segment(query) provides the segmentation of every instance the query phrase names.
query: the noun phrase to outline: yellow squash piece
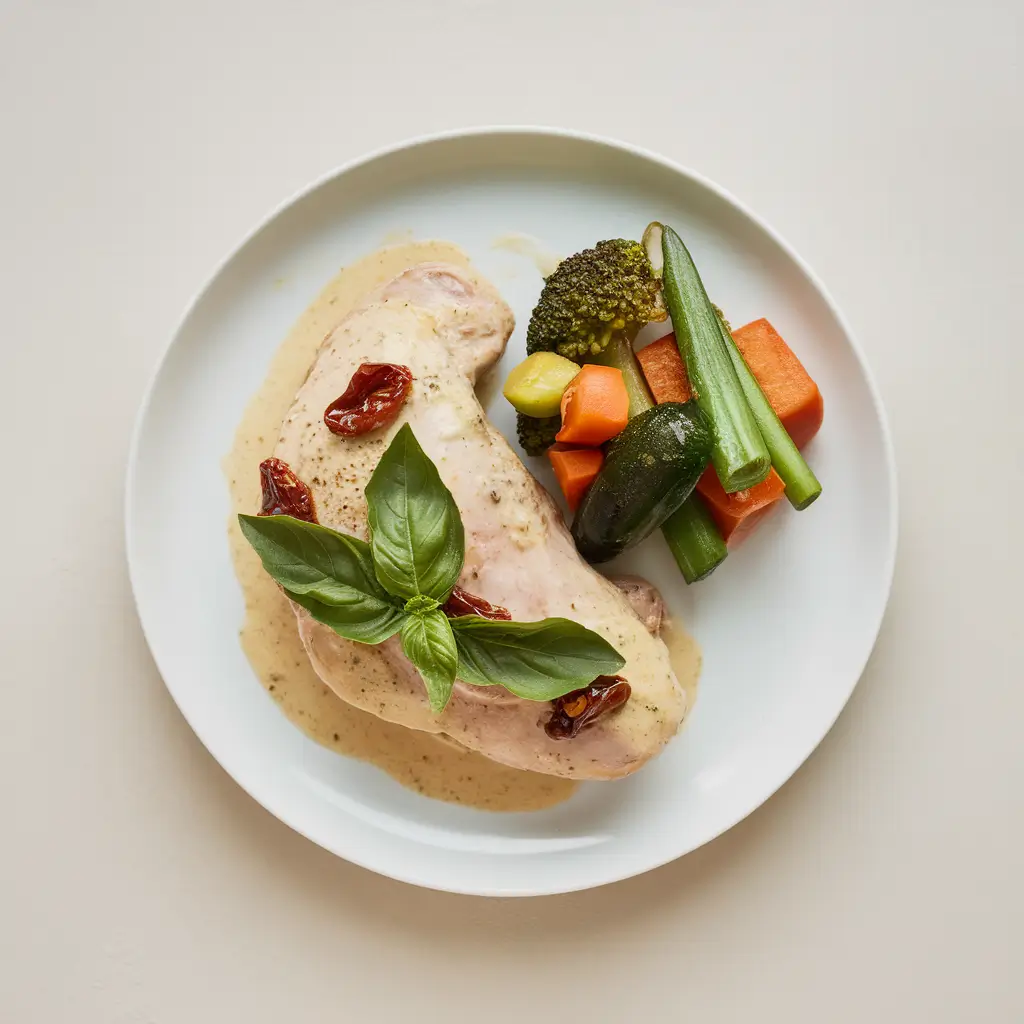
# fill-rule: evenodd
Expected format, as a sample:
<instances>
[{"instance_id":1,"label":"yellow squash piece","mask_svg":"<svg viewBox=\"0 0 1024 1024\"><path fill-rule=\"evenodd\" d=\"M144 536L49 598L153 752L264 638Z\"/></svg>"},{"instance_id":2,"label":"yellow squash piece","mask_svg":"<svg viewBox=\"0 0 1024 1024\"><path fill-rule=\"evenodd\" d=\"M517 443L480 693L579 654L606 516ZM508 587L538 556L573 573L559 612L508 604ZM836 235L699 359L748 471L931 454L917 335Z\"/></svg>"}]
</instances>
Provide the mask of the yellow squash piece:
<instances>
[{"instance_id":1,"label":"yellow squash piece","mask_svg":"<svg viewBox=\"0 0 1024 1024\"><path fill-rule=\"evenodd\" d=\"M529 356L511 371L504 386L503 394L518 412L533 417L542 418L559 414L562 395L568 385L580 371L580 367L574 362L555 353L539 352Z\"/></svg>"}]
</instances>

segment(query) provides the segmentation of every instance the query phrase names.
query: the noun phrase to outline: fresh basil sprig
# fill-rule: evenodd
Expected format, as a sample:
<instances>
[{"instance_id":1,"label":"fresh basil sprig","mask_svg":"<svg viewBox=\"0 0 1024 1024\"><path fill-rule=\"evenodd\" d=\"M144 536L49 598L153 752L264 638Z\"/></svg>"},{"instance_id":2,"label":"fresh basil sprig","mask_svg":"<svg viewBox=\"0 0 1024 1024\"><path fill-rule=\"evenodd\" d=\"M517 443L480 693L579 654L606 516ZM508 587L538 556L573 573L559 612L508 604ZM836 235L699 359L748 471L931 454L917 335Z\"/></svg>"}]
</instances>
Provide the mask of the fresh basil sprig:
<instances>
[{"instance_id":1,"label":"fresh basil sprig","mask_svg":"<svg viewBox=\"0 0 1024 1024\"><path fill-rule=\"evenodd\" d=\"M575 622L562 618L550 618L533 622L512 622L471 615L456 618L451 621L458 653L459 666L458 675L465 682L480 685L493 685L496 680L517 696L534 701L552 700L570 691L587 685L598 676L615 674L624 664L622 657L603 637Z\"/></svg>"},{"instance_id":2,"label":"fresh basil sprig","mask_svg":"<svg viewBox=\"0 0 1024 1024\"><path fill-rule=\"evenodd\" d=\"M405 424L397 433L375 469L365 490L368 512L373 560L379 582L391 595L408 600L423 595L443 603L457 582L464 560L464 530L459 511L451 493L441 480L436 467L419 445L409 425Z\"/></svg>"},{"instance_id":3,"label":"fresh basil sprig","mask_svg":"<svg viewBox=\"0 0 1024 1024\"><path fill-rule=\"evenodd\" d=\"M549 701L623 668L624 658L602 637L572 620L553 618L528 623L492 620L473 615L449 619L441 610L462 570L465 546L463 523L454 499L406 423L397 433L370 478L366 491L371 543L287 516L238 516L242 532L260 557L265 569L295 602L345 639L375 645L399 633L403 651L420 673L433 711L444 710L457 677L475 685L500 685L524 699Z\"/></svg>"},{"instance_id":4,"label":"fresh basil sprig","mask_svg":"<svg viewBox=\"0 0 1024 1024\"><path fill-rule=\"evenodd\" d=\"M347 639L368 644L379 644L401 630L405 615L377 580L369 545L362 540L287 516L264 516L239 515L239 524L243 534L259 555L265 568L295 602L307 609L313 617Z\"/></svg>"},{"instance_id":5,"label":"fresh basil sprig","mask_svg":"<svg viewBox=\"0 0 1024 1024\"><path fill-rule=\"evenodd\" d=\"M432 709L436 712L442 711L449 699L457 675L458 663L458 653L452 627L446 615L439 608L430 612L409 614L403 624L401 631L401 641L403 652L417 668L424 682Z\"/></svg>"}]
</instances>

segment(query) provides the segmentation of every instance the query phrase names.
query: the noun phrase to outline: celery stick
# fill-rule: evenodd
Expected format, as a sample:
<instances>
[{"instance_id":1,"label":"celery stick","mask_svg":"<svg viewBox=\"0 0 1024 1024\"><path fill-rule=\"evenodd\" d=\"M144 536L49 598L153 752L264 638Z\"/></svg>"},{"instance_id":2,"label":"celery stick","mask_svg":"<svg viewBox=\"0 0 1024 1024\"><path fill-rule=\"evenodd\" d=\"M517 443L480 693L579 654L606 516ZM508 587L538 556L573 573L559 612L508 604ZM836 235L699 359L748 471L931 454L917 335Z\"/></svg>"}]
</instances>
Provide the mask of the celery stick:
<instances>
[{"instance_id":1,"label":"celery stick","mask_svg":"<svg viewBox=\"0 0 1024 1024\"><path fill-rule=\"evenodd\" d=\"M712 460L725 492L731 493L751 487L763 481L770 470L771 459L738 377L716 313L688 251L677 233L670 226L662 225L664 297L672 320L678 346L686 364L698 403L713 425L716 437Z\"/></svg>"}]
</instances>

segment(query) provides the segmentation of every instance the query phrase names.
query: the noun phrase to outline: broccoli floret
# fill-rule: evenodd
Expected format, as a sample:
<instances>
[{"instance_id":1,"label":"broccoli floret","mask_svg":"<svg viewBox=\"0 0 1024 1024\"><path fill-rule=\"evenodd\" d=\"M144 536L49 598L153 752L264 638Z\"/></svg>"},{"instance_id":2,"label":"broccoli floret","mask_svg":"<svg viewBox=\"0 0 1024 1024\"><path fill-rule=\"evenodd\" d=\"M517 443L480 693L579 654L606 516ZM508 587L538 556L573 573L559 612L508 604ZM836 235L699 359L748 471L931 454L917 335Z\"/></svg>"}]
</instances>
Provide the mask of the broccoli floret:
<instances>
[{"instance_id":1,"label":"broccoli floret","mask_svg":"<svg viewBox=\"0 0 1024 1024\"><path fill-rule=\"evenodd\" d=\"M645 250L639 242L617 239L602 242L562 261L547 280L531 318L527 333L527 352L552 351L578 362L602 353L616 334L624 333L631 337L647 322L665 320L666 314L661 298L661 287Z\"/></svg>"},{"instance_id":2,"label":"broccoli floret","mask_svg":"<svg viewBox=\"0 0 1024 1024\"><path fill-rule=\"evenodd\" d=\"M561 428L561 415L543 418L532 417L522 413L517 413L517 431L519 442L527 454L533 456L540 456L555 443L555 436Z\"/></svg>"},{"instance_id":3,"label":"broccoli floret","mask_svg":"<svg viewBox=\"0 0 1024 1024\"><path fill-rule=\"evenodd\" d=\"M599 359L622 369L631 398L634 392L651 401L631 347L637 330L649 322L664 320L667 316L661 297L661 286L644 247L636 241L617 239L602 242L562 261L547 279L527 329L527 354L550 350L579 363ZM561 423L559 416L542 419L517 414L517 430L521 446L529 455L540 455L553 444Z\"/></svg>"}]
</instances>

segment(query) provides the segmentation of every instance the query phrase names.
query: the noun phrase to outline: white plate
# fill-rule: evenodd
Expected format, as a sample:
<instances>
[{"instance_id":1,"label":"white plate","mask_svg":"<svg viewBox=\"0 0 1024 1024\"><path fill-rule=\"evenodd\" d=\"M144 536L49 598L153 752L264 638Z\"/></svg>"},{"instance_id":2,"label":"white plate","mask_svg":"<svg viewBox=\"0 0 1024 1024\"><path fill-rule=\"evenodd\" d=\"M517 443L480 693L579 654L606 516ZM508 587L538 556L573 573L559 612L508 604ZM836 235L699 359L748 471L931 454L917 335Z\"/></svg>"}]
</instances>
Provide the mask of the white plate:
<instances>
[{"instance_id":1,"label":"white plate","mask_svg":"<svg viewBox=\"0 0 1024 1024\"><path fill-rule=\"evenodd\" d=\"M367 868L416 884L465 893L512 895L555 893L600 885L648 870L699 847L749 814L784 783L820 742L849 698L874 643L889 592L896 542L895 465L881 404L864 360L838 310L807 266L764 223L711 183L652 154L616 143L560 131L508 129L463 132L409 143L349 165L281 208L228 259L189 309L162 362L140 413L130 457L127 485L127 549L133 586L147 640L171 694L203 743L243 788L280 819L329 850ZM585 784L569 802L539 813L495 815L433 801L408 791L374 767L324 750L291 726L256 680L237 642L243 608L224 533L229 498L220 467L246 402L260 384L272 354L297 316L338 268L403 232L456 241L500 288L515 310L519 324L505 357L505 370L523 357L525 327L541 283L536 269L492 244L509 231L537 236L556 253L568 254L606 237L635 237L652 218L668 221L685 236L710 292L736 324L767 315L803 360L825 396L825 425L807 453L824 486L823 498L803 514L787 509L772 518L705 583L686 589L658 536L624 564L652 579L697 637L706 656L697 705L682 733L656 761L623 782ZM499 396L489 411L506 435L514 436L511 410Z\"/></svg>"}]
</instances>

